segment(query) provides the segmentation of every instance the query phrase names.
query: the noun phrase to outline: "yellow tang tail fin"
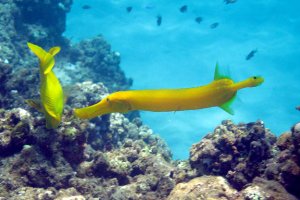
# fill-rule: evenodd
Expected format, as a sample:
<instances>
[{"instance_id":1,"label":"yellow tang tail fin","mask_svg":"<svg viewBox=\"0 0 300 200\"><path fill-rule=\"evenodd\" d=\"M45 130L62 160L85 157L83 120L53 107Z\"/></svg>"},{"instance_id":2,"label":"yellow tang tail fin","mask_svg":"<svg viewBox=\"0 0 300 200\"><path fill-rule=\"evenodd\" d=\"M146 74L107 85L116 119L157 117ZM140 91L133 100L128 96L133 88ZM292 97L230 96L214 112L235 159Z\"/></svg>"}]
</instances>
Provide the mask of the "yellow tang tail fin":
<instances>
[{"instance_id":1,"label":"yellow tang tail fin","mask_svg":"<svg viewBox=\"0 0 300 200\"><path fill-rule=\"evenodd\" d=\"M54 56L58 53L60 52L60 47L58 46L54 46L56 47L52 47L49 51L49 53L53 56Z\"/></svg>"},{"instance_id":2,"label":"yellow tang tail fin","mask_svg":"<svg viewBox=\"0 0 300 200\"><path fill-rule=\"evenodd\" d=\"M54 66L55 65L55 61L53 56L57 54L60 50L60 48L58 47L54 47L50 49L49 53L45 51L45 50L38 46L29 42L27 44L30 49L39 59L41 68L42 68L43 74L46 74L50 72Z\"/></svg>"}]
</instances>

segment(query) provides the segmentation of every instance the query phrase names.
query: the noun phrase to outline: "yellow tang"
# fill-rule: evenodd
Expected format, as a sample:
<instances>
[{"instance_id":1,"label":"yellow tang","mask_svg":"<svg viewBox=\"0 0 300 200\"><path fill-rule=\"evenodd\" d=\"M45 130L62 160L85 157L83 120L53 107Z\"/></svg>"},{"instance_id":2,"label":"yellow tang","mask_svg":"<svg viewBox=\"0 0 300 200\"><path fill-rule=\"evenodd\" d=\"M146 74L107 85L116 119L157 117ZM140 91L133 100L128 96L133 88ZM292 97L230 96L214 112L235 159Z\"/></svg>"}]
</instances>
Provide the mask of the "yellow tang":
<instances>
[{"instance_id":1,"label":"yellow tang","mask_svg":"<svg viewBox=\"0 0 300 200\"><path fill-rule=\"evenodd\" d=\"M234 113L230 106L234 99L238 90L248 87L254 87L260 85L264 80L262 77L256 76L251 77L243 81L235 83L231 78L221 75L220 76L218 64L216 64L214 80L210 83L206 85L192 88L170 89L140 90L119 91L109 95L96 104L82 108L74 109L74 114L78 117L84 119L93 118L97 116L114 112L126 113L126 112L134 110L141 110L161 112L166 111L170 111L191 110L211 107L218 106L230 114L234 114Z\"/></svg>"},{"instance_id":2,"label":"yellow tang","mask_svg":"<svg viewBox=\"0 0 300 200\"><path fill-rule=\"evenodd\" d=\"M37 109L45 114L46 122L46 128L57 128L61 121L64 103L64 98L62 86L52 70L55 64L54 56L60 51L60 46L53 47L47 52L40 47L34 44L28 42L27 45L31 50L39 59L40 63L39 68L40 66L40 102L32 100L25 101L31 106Z\"/></svg>"}]
</instances>

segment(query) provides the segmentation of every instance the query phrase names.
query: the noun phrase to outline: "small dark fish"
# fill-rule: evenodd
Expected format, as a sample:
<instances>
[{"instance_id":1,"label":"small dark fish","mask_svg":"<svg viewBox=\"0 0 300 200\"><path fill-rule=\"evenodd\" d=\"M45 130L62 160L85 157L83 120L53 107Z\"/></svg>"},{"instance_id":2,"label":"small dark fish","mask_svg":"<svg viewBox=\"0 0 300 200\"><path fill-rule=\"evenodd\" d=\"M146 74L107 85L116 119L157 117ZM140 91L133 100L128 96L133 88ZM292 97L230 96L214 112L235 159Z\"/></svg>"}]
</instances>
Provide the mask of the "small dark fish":
<instances>
[{"instance_id":1,"label":"small dark fish","mask_svg":"<svg viewBox=\"0 0 300 200\"><path fill-rule=\"evenodd\" d=\"M202 21L204 19L201 17L196 17L195 20L199 25Z\"/></svg>"},{"instance_id":2,"label":"small dark fish","mask_svg":"<svg viewBox=\"0 0 300 200\"><path fill-rule=\"evenodd\" d=\"M83 5L82 8L83 9L87 10L92 8L91 7L90 5Z\"/></svg>"},{"instance_id":3,"label":"small dark fish","mask_svg":"<svg viewBox=\"0 0 300 200\"><path fill-rule=\"evenodd\" d=\"M127 8L126 6L126 10L129 14L132 10L134 8L132 6L128 6Z\"/></svg>"},{"instance_id":4,"label":"small dark fish","mask_svg":"<svg viewBox=\"0 0 300 200\"><path fill-rule=\"evenodd\" d=\"M296 109L300 111L300 106L297 106Z\"/></svg>"},{"instance_id":5,"label":"small dark fish","mask_svg":"<svg viewBox=\"0 0 300 200\"><path fill-rule=\"evenodd\" d=\"M188 8L187 5L184 5L180 7L180 12L185 13L186 12Z\"/></svg>"},{"instance_id":6,"label":"small dark fish","mask_svg":"<svg viewBox=\"0 0 300 200\"><path fill-rule=\"evenodd\" d=\"M256 49L254 50L253 50L250 52L249 53L246 57L246 58L244 59L249 60L253 57L255 57L253 56L257 53L257 49Z\"/></svg>"},{"instance_id":7,"label":"small dark fish","mask_svg":"<svg viewBox=\"0 0 300 200\"><path fill-rule=\"evenodd\" d=\"M219 25L219 23L217 22L210 25L211 30L212 29L214 29L218 27Z\"/></svg>"},{"instance_id":8,"label":"small dark fish","mask_svg":"<svg viewBox=\"0 0 300 200\"><path fill-rule=\"evenodd\" d=\"M159 16L158 14L156 22L158 27L159 26L160 26L162 22L162 18L160 14Z\"/></svg>"},{"instance_id":9,"label":"small dark fish","mask_svg":"<svg viewBox=\"0 0 300 200\"><path fill-rule=\"evenodd\" d=\"M227 4L234 3L238 0L225 0L223 1Z\"/></svg>"},{"instance_id":10,"label":"small dark fish","mask_svg":"<svg viewBox=\"0 0 300 200\"><path fill-rule=\"evenodd\" d=\"M149 4L148 4L143 7L149 10L151 10L155 8L155 5Z\"/></svg>"}]
</instances>

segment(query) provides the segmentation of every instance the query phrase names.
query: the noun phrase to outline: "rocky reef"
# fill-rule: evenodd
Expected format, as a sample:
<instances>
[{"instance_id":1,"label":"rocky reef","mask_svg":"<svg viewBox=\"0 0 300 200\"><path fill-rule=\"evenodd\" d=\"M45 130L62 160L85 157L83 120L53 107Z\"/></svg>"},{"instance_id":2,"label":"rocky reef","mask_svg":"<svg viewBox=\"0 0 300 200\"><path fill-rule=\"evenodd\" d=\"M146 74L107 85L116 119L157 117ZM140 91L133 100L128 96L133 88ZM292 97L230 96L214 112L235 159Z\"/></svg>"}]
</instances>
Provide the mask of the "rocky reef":
<instances>
[{"instance_id":1,"label":"rocky reef","mask_svg":"<svg viewBox=\"0 0 300 200\"><path fill-rule=\"evenodd\" d=\"M112 51L110 46L104 39L101 35L99 35L92 39L84 40L70 48L68 53L69 61L78 71L82 71L78 77L78 73L68 73L71 77L72 82L80 82L88 80L95 82L102 82L108 87L109 91L124 90L128 89L132 84L132 79L126 78L124 72L119 68L120 62L120 52Z\"/></svg>"},{"instance_id":2,"label":"rocky reef","mask_svg":"<svg viewBox=\"0 0 300 200\"><path fill-rule=\"evenodd\" d=\"M296 197L290 195L286 191L300 198L297 188L300 183L299 164L299 131L300 123L296 124L289 132L282 134L278 139L265 127L263 121L258 121L254 123L242 124L235 125L230 120L224 120L222 124L215 129L213 133L207 135L198 143L192 146L189 159L192 169L196 170L197 176L206 175L217 175L225 177L231 185L245 196L244 192L249 190L248 187L264 191L267 184L269 189L273 188L281 194L267 195L255 191L255 195L261 194L261 199L268 199L270 195L275 199L296 199ZM255 187L250 185L256 185ZM249 199L255 199L254 197Z\"/></svg>"}]
</instances>

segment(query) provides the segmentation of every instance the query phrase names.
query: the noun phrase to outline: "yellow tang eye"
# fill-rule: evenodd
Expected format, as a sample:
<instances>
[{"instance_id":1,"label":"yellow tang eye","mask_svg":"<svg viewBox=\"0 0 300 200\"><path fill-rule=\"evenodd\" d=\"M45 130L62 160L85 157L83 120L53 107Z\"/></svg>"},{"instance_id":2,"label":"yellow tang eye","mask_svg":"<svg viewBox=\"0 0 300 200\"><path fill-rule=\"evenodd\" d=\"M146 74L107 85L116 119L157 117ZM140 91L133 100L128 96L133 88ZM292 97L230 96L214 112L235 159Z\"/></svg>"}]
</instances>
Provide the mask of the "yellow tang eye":
<instances>
[{"instance_id":1,"label":"yellow tang eye","mask_svg":"<svg viewBox=\"0 0 300 200\"><path fill-rule=\"evenodd\" d=\"M257 79L256 75L255 77L254 75L253 79Z\"/></svg>"}]
</instances>

